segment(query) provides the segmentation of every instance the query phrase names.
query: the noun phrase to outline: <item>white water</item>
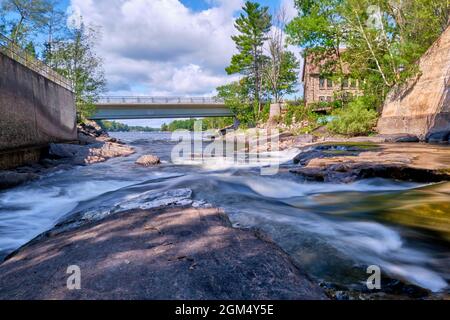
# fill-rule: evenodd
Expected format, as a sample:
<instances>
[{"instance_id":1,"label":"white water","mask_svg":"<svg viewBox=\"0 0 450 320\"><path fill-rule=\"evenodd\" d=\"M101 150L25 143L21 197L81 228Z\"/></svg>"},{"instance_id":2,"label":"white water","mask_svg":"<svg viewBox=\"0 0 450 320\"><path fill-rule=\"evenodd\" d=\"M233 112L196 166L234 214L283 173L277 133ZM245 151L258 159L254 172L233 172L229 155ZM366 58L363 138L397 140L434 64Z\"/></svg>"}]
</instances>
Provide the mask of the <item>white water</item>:
<instances>
[{"instance_id":1,"label":"white water","mask_svg":"<svg viewBox=\"0 0 450 320\"><path fill-rule=\"evenodd\" d=\"M0 193L0 252L7 253L19 247L39 234L49 229L67 214L82 211L96 214L99 208L126 207L140 207L144 198L148 200L149 194L177 189L193 191L193 200L205 200L214 205L222 207L236 226L245 227L257 227L264 230L314 277L343 284L362 283L367 277L364 266L375 264L392 277L396 277L433 291L448 290L448 244L430 242L430 235L425 235L402 224L383 220L381 216L386 207L399 205L394 200L398 197L408 199L408 193L425 187L414 184L380 180L370 180L346 185L340 184L303 182L296 176L286 172L275 176L261 176L258 165L253 163L237 165L229 159L209 159L206 163L198 164L190 162L173 165L170 161L170 153L174 143L167 142L167 137L154 134L122 135L129 142L134 142L139 153L129 158L114 159L108 162L57 173L26 185ZM142 153L159 154L164 164L158 168L144 168L134 165L134 160ZM287 162L298 152L293 150L272 155L266 165L279 158Z\"/></svg>"}]
</instances>

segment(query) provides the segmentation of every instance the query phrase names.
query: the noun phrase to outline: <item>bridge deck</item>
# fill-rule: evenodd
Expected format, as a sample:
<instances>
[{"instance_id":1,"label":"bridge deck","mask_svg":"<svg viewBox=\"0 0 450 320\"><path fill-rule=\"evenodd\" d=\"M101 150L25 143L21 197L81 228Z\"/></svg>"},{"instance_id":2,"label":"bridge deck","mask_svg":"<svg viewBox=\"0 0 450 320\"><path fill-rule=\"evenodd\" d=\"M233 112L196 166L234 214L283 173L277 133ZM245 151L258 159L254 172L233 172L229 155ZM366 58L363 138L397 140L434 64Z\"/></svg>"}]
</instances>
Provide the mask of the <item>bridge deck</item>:
<instances>
[{"instance_id":1,"label":"bridge deck","mask_svg":"<svg viewBox=\"0 0 450 320\"><path fill-rule=\"evenodd\" d=\"M190 118L213 117L224 117L233 116L233 114L222 100L216 98L202 97L102 97L96 105L97 112L90 118L93 120L112 119L145 119L168 118Z\"/></svg>"}]
</instances>

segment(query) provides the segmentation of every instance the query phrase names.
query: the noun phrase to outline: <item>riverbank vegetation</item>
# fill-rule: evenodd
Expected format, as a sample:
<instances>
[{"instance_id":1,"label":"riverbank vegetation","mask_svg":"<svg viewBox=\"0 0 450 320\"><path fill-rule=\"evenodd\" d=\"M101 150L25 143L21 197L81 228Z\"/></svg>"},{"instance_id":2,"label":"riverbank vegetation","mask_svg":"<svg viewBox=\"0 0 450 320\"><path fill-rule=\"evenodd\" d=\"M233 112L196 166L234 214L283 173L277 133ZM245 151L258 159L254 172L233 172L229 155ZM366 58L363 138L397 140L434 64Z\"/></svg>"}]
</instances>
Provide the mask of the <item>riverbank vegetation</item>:
<instances>
[{"instance_id":1,"label":"riverbank vegetation","mask_svg":"<svg viewBox=\"0 0 450 320\"><path fill-rule=\"evenodd\" d=\"M99 27L85 24L81 16L63 11L56 0L43 0L25 1L5 0L0 2L0 33L7 35L14 45L24 48L27 53L42 60L57 72L73 82L77 109L78 122L82 122L93 112L94 103L105 90L106 82L102 66L102 59L96 54L94 46L100 41Z\"/></svg>"},{"instance_id":2,"label":"riverbank vegetation","mask_svg":"<svg viewBox=\"0 0 450 320\"><path fill-rule=\"evenodd\" d=\"M132 126L122 123L114 121L100 120L98 120L97 123L102 129L108 132L153 132L160 131L160 129L159 128L155 128L144 126Z\"/></svg>"},{"instance_id":3,"label":"riverbank vegetation","mask_svg":"<svg viewBox=\"0 0 450 320\"><path fill-rule=\"evenodd\" d=\"M389 91L402 84L411 77L418 75L417 61L448 26L450 14L450 2L446 0L407 0L403 1L381 0L294 0L298 14L286 27L289 43L303 47L305 55L314 57L314 61L329 61L322 66L321 76L341 84L341 91L334 96L339 101L342 107L333 113L334 120L329 126L332 132L352 135L370 133L376 121L376 113L380 110ZM345 94L344 83L350 79L359 79L361 96L352 97Z\"/></svg>"},{"instance_id":4,"label":"riverbank vegetation","mask_svg":"<svg viewBox=\"0 0 450 320\"><path fill-rule=\"evenodd\" d=\"M232 37L239 52L232 57L230 65L226 70L229 74L241 74L240 80L218 88L218 94L235 113L244 125L253 126L266 121L269 103L281 102L287 96L295 92L299 65L293 53L288 50L288 44L303 48L303 57L313 57L313 62L321 64L321 76L341 85L334 97L334 101L319 109L331 109L327 128L333 133L349 135L371 134L374 130L377 118L388 92L419 73L417 61L448 26L450 15L450 2L446 0L409 0L403 1L381 0L294 0L298 15L288 22L282 9L272 16L268 12L268 8L260 6L257 2L247 1L235 25L238 34ZM279 119L281 123L311 120L310 116L300 107L296 112L295 104L287 107L287 113ZM358 80L360 92L353 96L346 89L348 83ZM310 105L311 110L320 106Z\"/></svg>"},{"instance_id":5,"label":"riverbank vegetation","mask_svg":"<svg viewBox=\"0 0 450 320\"><path fill-rule=\"evenodd\" d=\"M165 122L161 127L161 131L166 132L168 131L171 132L178 130L184 130L195 131L195 124L197 121L201 121L201 129L205 131L208 130L216 130L225 128L233 125L233 119L229 117L220 117L216 118L192 119L179 120L175 120L167 124Z\"/></svg>"},{"instance_id":6,"label":"riverbank vegetation","mask_svg":"<svg viewBox=\"0 0 450 320\"><path fill-rule=\"evenodd\" d=\"M259 122L267 121L270 101L281 102L284 96L295 92L299 71L299 62L293 53L287 49L284 30L287 22L285 11L281 9L273 15L269 14L269 8L261 6L258 2L247 1L242 9L242 12L234 24L238 34L232 37L238 52L231 58L230 65L225 69L229 75L240 74L240 80L217 88L218 97L224 99L225 103L236 115L243 126L254 126Z\"/></svg>"}]
</instances>

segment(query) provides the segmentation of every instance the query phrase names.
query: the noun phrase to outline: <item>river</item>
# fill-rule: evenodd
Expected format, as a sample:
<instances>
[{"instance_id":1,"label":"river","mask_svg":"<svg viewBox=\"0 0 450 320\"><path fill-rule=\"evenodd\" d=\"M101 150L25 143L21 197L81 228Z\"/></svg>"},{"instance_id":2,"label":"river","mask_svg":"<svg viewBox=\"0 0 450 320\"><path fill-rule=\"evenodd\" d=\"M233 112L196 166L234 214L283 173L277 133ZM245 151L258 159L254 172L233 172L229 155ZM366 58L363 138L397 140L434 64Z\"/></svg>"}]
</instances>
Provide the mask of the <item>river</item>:
<instances>
[{"instance_id":1,"label":"river","mask_svg":"<svg viewBox=\"0 0 450 320\"><path fill-rule=\"evenodd\" d=\"M222 162L199 165L189 163L171 164L171 151L175 144L167 133L115 133L116 136L137 149L137 154L127 158L116 158L106 162L55 173L20 187L0 192L0 259L46 230L50 229L65 216L82 208L109 207L118 198L130 198L150 190L191 189L195 200L202 200L224 209L236 227L247 228L256 227L266 232L281 247L314 279L353 288L361 287L369 276L366 272L367 265L376 265L391 278L400 279L435 292L448 293L450 274L450 183L426 185L375 179L348 184L314 183L304 181L287 170L294 165L290 161L298 151L290 150L277 155L283 162L279 174L272 176L262 176L258 167L246 166L232 166ZM135 161L141 154L154 154L162 159L162 166L146 168L135 165Z\"/></svg>"}]
</instances>

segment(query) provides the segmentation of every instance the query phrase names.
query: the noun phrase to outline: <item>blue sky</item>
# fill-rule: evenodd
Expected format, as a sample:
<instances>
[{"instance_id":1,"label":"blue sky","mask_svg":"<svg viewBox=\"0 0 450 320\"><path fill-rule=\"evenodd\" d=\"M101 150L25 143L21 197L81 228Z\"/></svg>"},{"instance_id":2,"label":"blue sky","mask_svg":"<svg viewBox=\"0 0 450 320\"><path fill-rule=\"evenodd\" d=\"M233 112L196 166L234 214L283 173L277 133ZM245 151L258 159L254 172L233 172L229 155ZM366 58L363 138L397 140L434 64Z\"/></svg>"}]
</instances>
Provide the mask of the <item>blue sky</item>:
<instances>
[{"instance_id":1,"label":"blue sky","mask_svg":"<svg viewBox=\"0 0 450 320\"><path fill-rule=\"evenodd\" d=\"M209 0L181 0L182 3L186 6L192 9L192 10L199 11L207 9L211 7L213 3L213 1ZM272 8L276 8L280 5L280 1L278 0L261 0L259 1L258 1L261 5L268 6Z\"/></svg>"},{"instance_id":2,"label":"blue sky","mask_svg":"<svg viewBox=\"0 0 450 320\"><path fill-rule=\"evenodd\" d=\"M235 32L234 19L239 13L245 0L71 0L60 0L61 7L70 7L74 17L81 15L85 23L98 25L102 32L102 39L98 46L98 54L103 58L109 95L178 96L210 96L215 94L215 88L238 79L238 76L228 76L224 70L228 65L232 56L237 51L231 37ZM260 4L270 6L271 12L283 5L291 16L295 15L293 0L260 0ZM141 121L126 121L126 123L160 126L163 121ZM299 52L298 48L291 48L295 51Z\"/></svg>"}]
</instances>

